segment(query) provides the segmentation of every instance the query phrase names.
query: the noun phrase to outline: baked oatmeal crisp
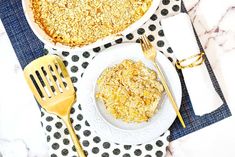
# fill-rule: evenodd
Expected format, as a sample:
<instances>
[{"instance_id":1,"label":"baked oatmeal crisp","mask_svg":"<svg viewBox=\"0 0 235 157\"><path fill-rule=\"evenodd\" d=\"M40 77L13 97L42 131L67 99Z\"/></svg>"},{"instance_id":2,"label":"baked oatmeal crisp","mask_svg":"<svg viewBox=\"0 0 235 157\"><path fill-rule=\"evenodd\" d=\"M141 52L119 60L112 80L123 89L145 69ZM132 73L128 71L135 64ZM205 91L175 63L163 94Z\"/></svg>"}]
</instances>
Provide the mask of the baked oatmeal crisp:
<instances>
[{"instance_id":1,"label":"baked oatmeal crisp","mask_svg":"<svg viewBox=\"0 0 235 157\"><path fill-rule=\"evenodd\" d=\"M151 6L152 0L31 0L33 12L34 12L34 18L36 22L53 40L56 44L58 42L71 47L76 46L82 46L87 45L107 36L121 32L133 23L142 17L149 8Z\"/></svg>"},{"instance_id":2,"label":"baked oatmeal crisp","mask_svg":"<svg viewBox=\"0 0 235 157\"><path fill-rule=\"evenodd\" d=\"M96 94L96 98L102 101L108 110L115 118L120 119L126 122L142 122L146 121L150 118L155 114L155 110L160 101L164 90L162 84L158 81L157 74L152 70L148 68L141 62L135 62L131 60L125 60L119 64L109 68L105 69L97 81L98 91Z\"/></svg>"}]
</instances>

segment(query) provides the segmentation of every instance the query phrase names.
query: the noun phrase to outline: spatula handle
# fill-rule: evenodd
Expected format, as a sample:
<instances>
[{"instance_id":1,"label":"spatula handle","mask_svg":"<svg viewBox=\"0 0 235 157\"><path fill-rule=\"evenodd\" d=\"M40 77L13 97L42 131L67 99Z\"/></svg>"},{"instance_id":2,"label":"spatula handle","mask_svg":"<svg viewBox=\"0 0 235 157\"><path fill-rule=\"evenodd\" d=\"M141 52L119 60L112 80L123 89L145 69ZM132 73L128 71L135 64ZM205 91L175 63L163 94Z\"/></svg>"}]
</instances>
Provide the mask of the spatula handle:
<instances>
[{"instance_id":1,"label":"spatula handle","mask_svg":"<svg viewBox=\"0 0 235 157\"><path fill-rule=\"evenodd\" d=\"M77 137L77 136L74 131L74 130L70 121L70 118L66 116L67 117L63 117L63 119L66 125L72 139L75 146L77 152L79 156L80 157L86 157L82 147L80 143L78 138Z\"/></svg>"}]
</instances>

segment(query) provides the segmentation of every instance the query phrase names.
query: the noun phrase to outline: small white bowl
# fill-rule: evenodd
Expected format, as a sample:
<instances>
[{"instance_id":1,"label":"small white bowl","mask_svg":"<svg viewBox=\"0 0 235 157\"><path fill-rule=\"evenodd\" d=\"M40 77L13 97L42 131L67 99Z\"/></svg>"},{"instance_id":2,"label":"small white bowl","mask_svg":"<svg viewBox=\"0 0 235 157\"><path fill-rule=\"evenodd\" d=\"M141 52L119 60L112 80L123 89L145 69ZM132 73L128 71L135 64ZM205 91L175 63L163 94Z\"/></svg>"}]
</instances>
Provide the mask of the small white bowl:
<instances>
[{"instance_id":1,"label":"small white bowl","mask_svg":"<svg viewBox=\"0 0 235 157\"><path fill-rule=\"evenodd\" d=\"M39 27L39 25L35 22L33 13L32 8L32 4L30 0L22 0L23 9L27 20L31 28L36 36L45 44L53 48L55 48L62 51L83 51L91 49L105 44L113 41L121 37L119 36L121 35L123 35L124 36L134 31L144 24L154 13L159 5L159 1L161 0L152 0L152 4L147 12L138 20L123 31L118 33L116 33L120 35L111 35L106 37L102 39L100 39L93 43L81 47L77 46L73 47L67 46L60 43L54 43L52 38L45 33L43 29Z\"/></svg>"}]
</instances>

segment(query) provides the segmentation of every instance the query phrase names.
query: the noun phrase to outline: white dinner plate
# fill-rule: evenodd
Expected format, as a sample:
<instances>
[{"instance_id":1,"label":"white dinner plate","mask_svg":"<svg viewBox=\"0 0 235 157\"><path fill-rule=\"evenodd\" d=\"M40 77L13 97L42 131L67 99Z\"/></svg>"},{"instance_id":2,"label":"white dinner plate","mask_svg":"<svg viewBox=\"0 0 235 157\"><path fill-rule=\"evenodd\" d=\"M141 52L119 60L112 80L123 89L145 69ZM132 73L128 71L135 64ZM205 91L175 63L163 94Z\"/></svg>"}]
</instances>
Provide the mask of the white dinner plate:
<instances>
[{"instance_id":1,"label":"white dinner plate","mask_svg":"<svg viewBox=\"0 0 235 157\"><path fill-rule=\"evenodd\" d=\"M138 123L127 123L120 120L115 119L105 108L104 104L96 100L95 96L96 88L96 82L100 75L107 67L111 67L122 62L122 61L126 59L130 59L134 61L141 61L149 68L156 71L153 65L144 56L142 52L140 44L134 43L124 43L109 48L105 50L96 57L94 59L87 68L82 78L79 83L78 94L78 100L82 107L83 113L93 129L94 129L99 136L113 142L123 144L139 144L147 142L153 140L158 137L166 131L171 125L175 119L176 115L174 110L167 96L165 96L162 102L159 106L159 110L148 122ZM180 108L182 93L180 80L175 68L172 64L160 51L157 55L157 61L161 67L164 73L175 99L178 106Z\"/></svg>"}]
</instances>

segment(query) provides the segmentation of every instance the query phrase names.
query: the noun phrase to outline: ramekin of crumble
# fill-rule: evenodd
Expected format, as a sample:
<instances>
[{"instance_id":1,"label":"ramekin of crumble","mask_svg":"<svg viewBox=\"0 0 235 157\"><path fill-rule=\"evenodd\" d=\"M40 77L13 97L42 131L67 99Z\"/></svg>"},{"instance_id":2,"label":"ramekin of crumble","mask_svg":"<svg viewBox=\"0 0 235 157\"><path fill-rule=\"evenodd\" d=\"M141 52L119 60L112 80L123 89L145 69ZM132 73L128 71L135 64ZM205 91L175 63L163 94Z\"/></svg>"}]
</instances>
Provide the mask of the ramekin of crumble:
<instances>
[{"instance_id":1,"label":"ramekin of crumble","mask_svg":"<svg viewBox=\"0 0 235 157\"><path fill-rule=\"evenodd\" d=\"M60 50L75 51L89 49L96 47L115 40L122 36L134 31L150 18L157 8L160 0L87 0L83 1L73 0L22 0L22 3L26 18L32 30L40 40L49 46Z\"/></svg>"}]
</instances>

